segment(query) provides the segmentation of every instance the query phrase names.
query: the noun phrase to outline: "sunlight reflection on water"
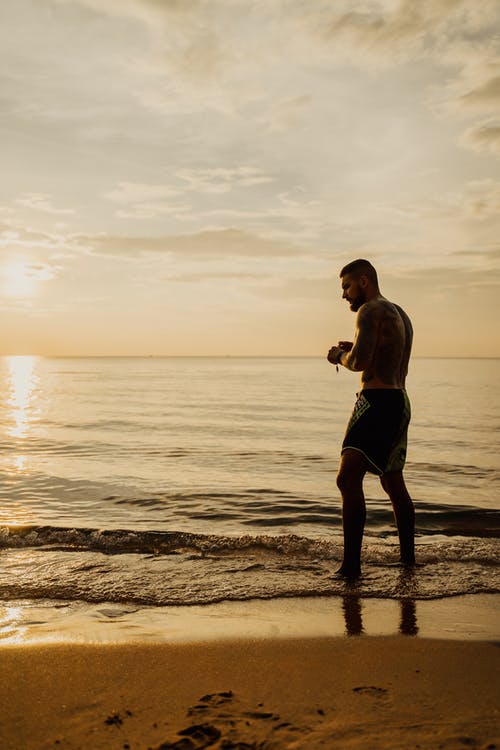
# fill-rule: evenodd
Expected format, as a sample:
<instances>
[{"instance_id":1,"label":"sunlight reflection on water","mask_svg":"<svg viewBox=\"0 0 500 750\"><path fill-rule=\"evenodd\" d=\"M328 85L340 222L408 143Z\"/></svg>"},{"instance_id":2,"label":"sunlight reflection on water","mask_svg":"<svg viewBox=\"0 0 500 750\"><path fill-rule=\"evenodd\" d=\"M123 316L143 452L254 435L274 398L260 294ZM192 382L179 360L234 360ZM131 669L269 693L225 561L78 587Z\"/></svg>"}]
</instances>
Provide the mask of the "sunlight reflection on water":
<instances>
[{"instance_id":1,"label":"sunlight reflection on water","mask_svg":"<svg viewBox=\"0 0 500 750\"><path fill-rule=\"evenodd\" d=\"M31 425L36 415L36 399L39 380L36 370L37 357L32 356L13 356L5 358L8 370L8 386L10 390L7 397L8 416L7 435L18 438L24 438L29 434ZM24 457L20 456L17 463L17 468L21 470L24 468Z\"/></svg>"},{"instance_id":2,"label":"sunlight reflection on water","mask_svg":"<svg viewBox=\"0 0 500 750\"><path fill-rule=\"evenodd\" d=\"M22 620L23 612L20 606L6 606L0 608L0 642L6 642L14 644L19 644L24 642L27 628L23 625Z\"/></svg>"}]
</instances>

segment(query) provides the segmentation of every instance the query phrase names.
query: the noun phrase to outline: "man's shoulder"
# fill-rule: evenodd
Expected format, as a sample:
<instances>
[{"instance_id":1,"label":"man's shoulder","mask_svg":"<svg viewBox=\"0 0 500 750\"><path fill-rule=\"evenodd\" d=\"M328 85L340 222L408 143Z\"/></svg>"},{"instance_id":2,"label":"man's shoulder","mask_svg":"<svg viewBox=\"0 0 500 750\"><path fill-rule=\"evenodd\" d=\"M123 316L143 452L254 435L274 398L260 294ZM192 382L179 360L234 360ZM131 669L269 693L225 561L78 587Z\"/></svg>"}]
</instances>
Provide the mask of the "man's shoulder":
<instances>
[{"instance_id":1,"label":"man's shoulder","mask_svg":"<svg viewBox=\"0 0 500 750\"><path fill-rule=\"evenodd\" d=\"M403 315L407 315L401 306L384 297L378 297L369 301L368 301L361 306L360 311L366 308L366 311L380 312L382 314L392 313L393 314L396 312Z\"/></svg>"},{"instance_id":2,"label":"man's shoulder","mask_svg":"<svg viewBox=\"0 0 500 750\"><path fill-rule=\"evenodd\" d=\"M359 308L358 315L358 323L373 321L384 319L397 318L402 319L406 326L410 326L411 322L409 317L402 307L381 296L372 300L367 301Z\"/></svg>"},{"instance_id":3,"label":"man's shoulder","mask_svg":"<svg viewBox=\"0 0 500 750\"><path fill-rule=\"evenodd\" d=\"M395 310L396 306L388 300L382 297L378 297L364 303L359 309L359 316L374 315L382 315L391 310Z\"/></svg>"}]
</instances>

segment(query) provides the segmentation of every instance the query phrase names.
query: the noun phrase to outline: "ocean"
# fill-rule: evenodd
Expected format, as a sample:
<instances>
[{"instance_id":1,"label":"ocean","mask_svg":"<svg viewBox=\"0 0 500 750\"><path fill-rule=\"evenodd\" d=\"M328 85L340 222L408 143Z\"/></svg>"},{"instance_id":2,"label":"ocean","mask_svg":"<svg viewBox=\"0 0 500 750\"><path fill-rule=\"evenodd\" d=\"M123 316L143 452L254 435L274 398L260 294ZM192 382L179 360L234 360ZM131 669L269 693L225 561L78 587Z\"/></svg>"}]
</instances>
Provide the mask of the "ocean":
<instances>
[{"instance_id":1,"label":"ocean","mask_svg":"<svg viewBox=\"0 0 500 750\"><path fill-rule=\"evenodd\" d=\"M342 369L338 372L322 358L62 358L6 357L0 360L0 606L11 602L113 604L140 607L180 606L287 597L341 597L347 584L333 575L342 555L341 503L335 481L341 441L358 389L357 376ZM407 385L412 407L406 480L415 503L417 568L410 573L398 567L398 543L390 507L376 476L366 477L367 521L363 551L363 575L355 585L355 594L367 599L426 600L460 595L491 594L500 591L498 499L499 495L500 359L413 359Z\"/></svg>"}]
</instances>

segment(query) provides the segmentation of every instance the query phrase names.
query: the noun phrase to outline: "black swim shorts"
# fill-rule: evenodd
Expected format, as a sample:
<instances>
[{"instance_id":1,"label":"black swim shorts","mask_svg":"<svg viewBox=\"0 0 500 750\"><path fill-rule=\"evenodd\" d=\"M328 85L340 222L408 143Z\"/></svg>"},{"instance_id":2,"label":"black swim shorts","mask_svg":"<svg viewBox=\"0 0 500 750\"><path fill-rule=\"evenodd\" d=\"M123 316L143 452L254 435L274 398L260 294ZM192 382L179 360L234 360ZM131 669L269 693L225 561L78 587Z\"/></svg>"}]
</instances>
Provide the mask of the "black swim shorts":
<instances>
[{"instance_id":1,"label":"black swim shorts","mask_svg":"<svg viewBox=\"0 0 500 750\"><path fill-rule=\"evenodd\" d=\"M401 471L406 461L407 433L411 415L410 403L406 391L397 389L367 389L359 392L346 432L341 450L354 449L361 452L367 460L369 472L380 475L393 471Z\"/></svg>"}]
</instances>

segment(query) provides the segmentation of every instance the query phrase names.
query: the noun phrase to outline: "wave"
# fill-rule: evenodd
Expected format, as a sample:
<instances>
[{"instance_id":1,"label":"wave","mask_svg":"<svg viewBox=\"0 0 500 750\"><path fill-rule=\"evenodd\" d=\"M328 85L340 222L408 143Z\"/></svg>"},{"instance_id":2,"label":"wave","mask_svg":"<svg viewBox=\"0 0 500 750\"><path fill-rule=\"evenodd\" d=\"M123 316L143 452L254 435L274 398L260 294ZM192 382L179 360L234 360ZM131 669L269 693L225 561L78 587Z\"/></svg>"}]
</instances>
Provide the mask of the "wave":
<instances>
[{"instance_id":1,"label":"wave","mask_svg":"<svg viewBox=\"0 0 500 750\"><path fill-rule=\"evenodd\" d=\"M0 600L38 599L125 603L154 606L207 604L216 602L292 597L357 595L370 598L429 599L467 594L500 592L499 541L494 539L428 537L417 546L417 568L409 570L398 565L398 546L393 540L366 538L363 550L363 576L354 584L334 575L342 556L342 546L338 537L316 539L295 535L249 535L231 536L170 532L29 526L25 527L1 527L0 535Z\"/></svg>"},{"instance_id":2,"label":"wave","mask_svg":"<svg viewBox=\"0 0 500 750\"><path fill-rule=\"evenodd\" d=\"M104 552L110 554L131 553L164 555L182 553L190 550L205 553L242 550L253 548L269 549L280 552L295 552L299 550L306 552L311 549L318 548L318 552L325 543L303 537L292 535L271 536L266 534L258 537L247 535L239 536L209 535L177 531L139 531L124 529L77 528L48 526L1 526L0 531L0 548L26 548L51 547Z\"/></svg>"},{"instance_id":3,"label":"wave","mask_svg":"<svg viewBox=\"0 0 500 750\"><path fill-rule=\"evenodd\" d=\"M204 555L240 553L246 551L267 551L285 556L299 554L318 559L328 559L338 557L339 539L313 538L292 534L269 535L214 535L179 531L142 531L127 529L107 529L28 525L24 526L0 526L0 548L37 548L100 552L111 554L173 555L194 552ZM488 540L489 535L478 536L469 539L457 537L455 541L448 543L446 558L450 560L466 560L497 564L497 543ZM432 541L419 546L420 552L427 562L436 560ZM381 539L379 544L372 542L373 550L386 547ZM444 536L441 529L438 536Z\"/></svg>"}]
</instances>

